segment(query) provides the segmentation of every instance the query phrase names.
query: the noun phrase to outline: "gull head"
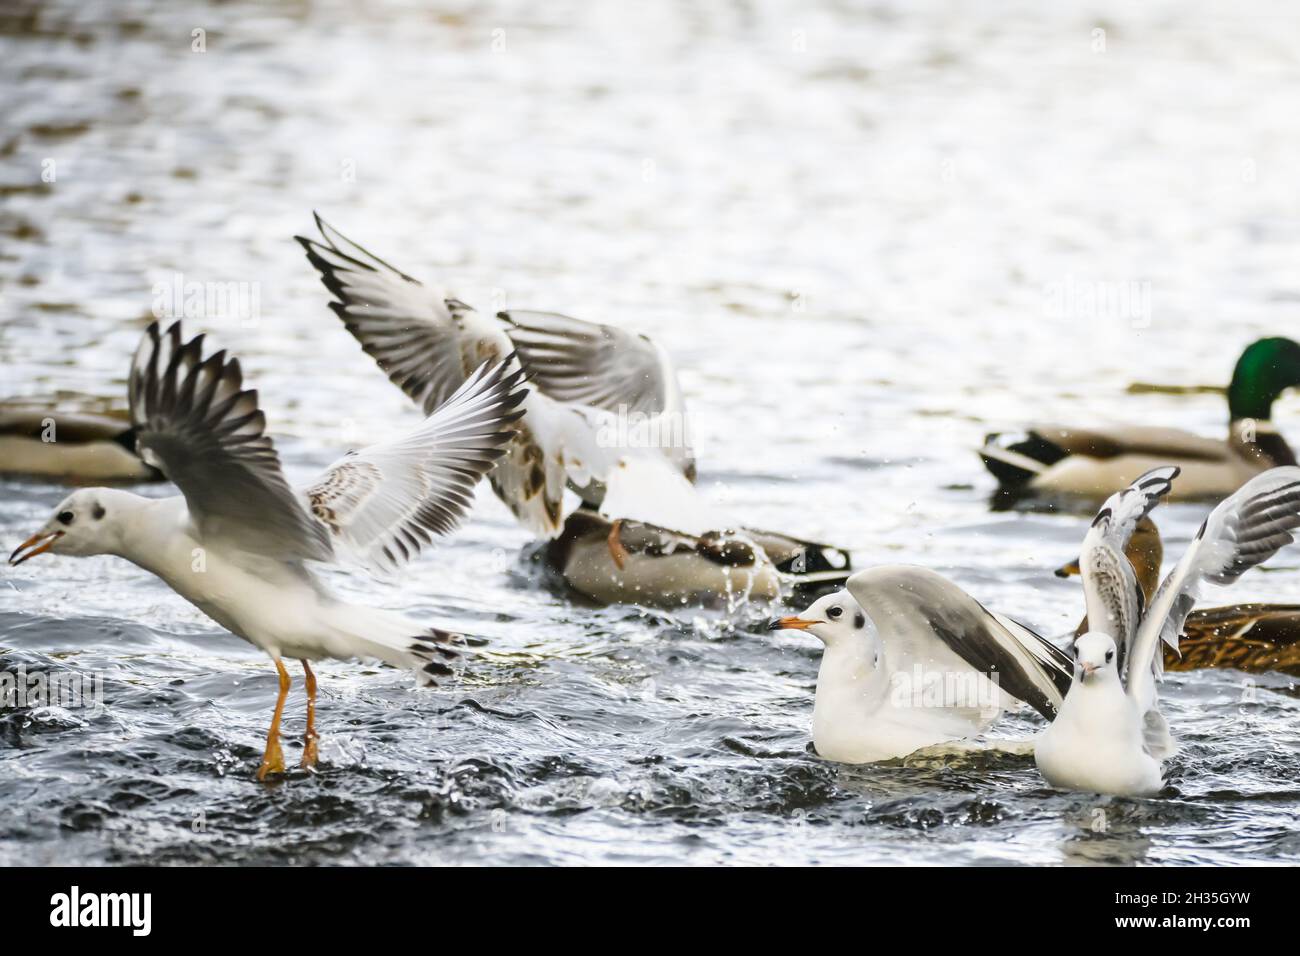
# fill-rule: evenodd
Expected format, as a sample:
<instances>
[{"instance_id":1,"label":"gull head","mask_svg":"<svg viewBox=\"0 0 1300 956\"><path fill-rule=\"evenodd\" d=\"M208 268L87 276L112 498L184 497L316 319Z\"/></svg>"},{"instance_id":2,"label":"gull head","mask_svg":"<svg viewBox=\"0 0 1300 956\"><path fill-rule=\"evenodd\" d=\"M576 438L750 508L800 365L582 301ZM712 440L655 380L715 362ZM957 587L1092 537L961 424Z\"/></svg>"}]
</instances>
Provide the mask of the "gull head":
<instances>
[{"instance_id":1,"label":"gull head","mask_svg":"<svg viewBox=\"0 0 1300 956\"><path fill-rule=\"evenodd\" d=\"M1118 678L1116 645L1112 637L1102 632L1090 631L1076 638L1074 645L1075 653L1075 676L1080 682L1087 683Z\"/></svg>"},{"instance_id":2,"label":"gull head","mask_svg":"<svg viewBox=\"0 0 1300 956\"><path fill-rule=\"evenodd\" d=\"M14 567L42 553L86 556L105 553L116 536L117 519L126 501L135 497L125 492L104 488L89 488L76 491L61 502L43 527L16 548L9 557L9 564Z\"/></svg>"},{"instance_id":3,"label":"gull head","mask_svg":"<svg viewBox=\"0 0 1300 956\"><path fill-rule=\"evenodd\" d=\"M801 630L809 632L818 638L829 648L854 643L864 643L872 641L874 634L872 623L856 600L844 589L822 597L799 614L775 619L769 625L769 630Z\"/></svg>"}]
</instances>

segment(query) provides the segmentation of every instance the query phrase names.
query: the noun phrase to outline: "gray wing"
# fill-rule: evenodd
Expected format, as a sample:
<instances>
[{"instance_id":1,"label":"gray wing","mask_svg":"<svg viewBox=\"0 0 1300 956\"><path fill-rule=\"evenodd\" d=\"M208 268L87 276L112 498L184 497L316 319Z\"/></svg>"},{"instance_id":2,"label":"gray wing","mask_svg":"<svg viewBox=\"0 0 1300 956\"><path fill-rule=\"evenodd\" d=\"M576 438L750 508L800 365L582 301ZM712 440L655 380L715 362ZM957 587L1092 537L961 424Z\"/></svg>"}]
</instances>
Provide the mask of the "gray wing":
<instances>
[{"instance_id":1,"label":"gray wing","mask_svg":"<svg viewBox=\"0 0 1300 956\"><path fill-rule=\"evenodd\" d=\"M334 299L329 305L352 335L395 384L429 415L450 397L482 362L507 360L514 348L500 321L484 317L466 305L424 285L340 234L316 215L322 241L296 237ZM491 473L492 487L521 523L543 536L554 537L562 528L562 506L572 458L592 464L598 456L588 453L597 436L577 411L570 412L535 390L526 397L526 416L518 423L504 459Z\"/></svg>"},{"instance_id":2,"label":"gray wing","mask_svg":"<svg viewBox=\"0 0 1300 956\"><path fill-rule=\"evenodd\" d=\"M1145 599L1133 566L1126 556L1125 550L1136 527L1170 491L1180 469L1174 466L1164 466L1148 471L1124 489L1114 494L1105 502L1092 523L1080 554L1080 566L1090 629L1107 633L1115 640L1120 656L1118 667L1122 674L1126 658L1130 655L1145 605Z\"/></svg>"},{"instance_id":3,"label":"gray wing","mask_svg":"<svg viewBox=\"0 0 1300 956\"><path fill-rule=\"evenodd\" d=\"M1003 692L1026 703L1050 720L1057 714L1073 677L1073 664L1066 654L1020 623L991 612L953 583L928 569L908 566L883 566L856 573L848 579L846 587L875 623L885 642L888 657L890 641L916 642L937 639L975 670L995 681Z\"/></svg>"},{"instance_id":4,"label":"gray wing","mask_svg":"<svg viewBox=\"0 0 1300 956\"><path fill-rule=\"evenodd\" d=\"M243 550L284 559L328 560L333 552L324 528L308 514L286 481L257 400L257 391L243 389L239 362L220 351L203 359L203 334L183 343L179 321L162 334L156 321L149 326L134 357L129 374L130 408L140 454L148 464L160 469L182 492L193 520L203 540L225 540Z\"/></svg>"},{"instance_id":5,"label":"gray wing","mask_svg":"<svg viewBox=\"0 0 1300 956\"><path fill-rule=\"evenodd\" d=\"M474 486L498 461L515 432L510 426L524 414L519 407L528 390L519 387L524 371L506 372L512 361L479 368L457 391L413 432L395 441L376 444L349 454L333 465L303 493L313 515L327 526L335 542L366 565L390 572L420 552L436 536L448 534L458 527L470 510Z\"/></svg>"},{"instance_id":6,"label":"gray wing","mask_svg":"<svg viewBox=\"0 0 1300 956\"><path fill-rule=\"evenodd\" d=\"M1155 704L1154 678L1161 671L1159 647L1161 640L1175 648L1203 580L1227 586L1248 570L1265 561L1294 540L1293 534L1300 525L1300 466L1282 466L1265 472L1251 479L1210 513L1174 570L1165 578L1139 628L1125 686L1146 710Z\"/></svg>"},{"instance_id":7,"label":"gray wing","mask_svg":"<svg viewBox=\"0 0 1300 956\"><path fill-rule=\"evenodd\" d=\"M484 361L504 361L513 347L500 324L434 289L427 287L343 236L316 215L323 242L295 236L334 298L329 304L347 328L388 377L429 415L449 398Z\"/></svg>"},{"instance_id":8,"label":"gray wing","mask_svg":"<svg viewBox=\"0 0 1300 956\"><path fill-rule=\"evenodd\" d=\"M1122 553L1139 522L1150 513L1171 490L1173 482L1181 472L1177 466L1161 466L1148 471L1134 481L1126 488L1114 494L1105 502L1095 518L1089 536L1104 541Z\"/></svg>"},{"instance_id":9,"label":"gray wing","mask_svg":"<svg viewBox=\"0 0 1300 956\"><path fill-rule=\"evenodd\" d=\"M584 321L556 313L524 310L512 310L498 314L533 381L543 392L560 401L583 404L617 413L621 408L649 415L676 409L680 404L680 391L674 370L665 352L645 336L611 326Z\"/></svg>"},{"instance_id":10,"label":"gray wing","mask_svg":"<svg viewBox=\"0 0 1300 956\"><path fill-rule=\"evenodd\" d=\"M454 391L484 361L505 361L515 349L505 321L480 315L467 305L427 287L341 235L317 216L321 241L297 237L334 300L329 304L351 333L393 381L429 414ZM605 439L622 425L608 409L557 398L540 383L525 399L526 414L518 424L505 457L489 476L495 491L524 525L547 538L561 534L564 494L569 486L591 504L600 504L611 481L624 475L624 457L665 462L693 481L694 467L684 415L678 424L650 414L648 422L635 422L628 441ZM539 320L510 327L534 348L534 361L548 378L547 384L563 393L583 390L569 365L554 358L566 336ZM676 381L669 370L650 377L655 384L632 390L639 402L656 402L655 391L667 389L667 411L675 410ZM636 367L643 368L648 352L640 345L627 351ZM662 523L660 515L637 510L621 516ZM576 320L566 320L569 331L594 327ZM586 397L596 398L608 388L600 386ZM608 392L605 399L617 402L618 392ZM612 339L628 342L615 329ZM527 366L520 349L518 361Z\"/></svg>"}]
</instances>

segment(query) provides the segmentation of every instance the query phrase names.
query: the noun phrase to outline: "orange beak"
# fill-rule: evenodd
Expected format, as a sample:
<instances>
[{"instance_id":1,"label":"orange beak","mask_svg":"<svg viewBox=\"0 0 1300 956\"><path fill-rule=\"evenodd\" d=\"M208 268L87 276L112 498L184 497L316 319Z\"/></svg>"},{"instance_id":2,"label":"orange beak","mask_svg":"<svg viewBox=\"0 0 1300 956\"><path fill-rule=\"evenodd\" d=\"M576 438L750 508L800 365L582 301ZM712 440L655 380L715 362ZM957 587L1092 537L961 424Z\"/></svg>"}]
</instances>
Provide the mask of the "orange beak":
<instances>
[{"instance_id":1,"label":"orange beak","mask_svg":"<svg viewBox=\"0 0 1300 956\"><path fill-rule=\"evenodd\" d=\"M39 533L34 535L19 545L9 557L10 566L16 566L35 556L48 551L59 537L63 537L64 531L55 531L43 534Z\"/></svg>"},{"instance_id":2,"label":"orange beak","mask_svg":"<svg viewBox=\"0 0 1300 956\"><path fill-rule=\"evenodd\" d=\"M773 620L769 625L769 630L780 630L784 629L807 630L818 622L809 621L793 616L788 616Z\"/></svg>"},{"instance_id":3,"label":"orange beak","mask_svg":"<svg viewBox=\"0 0 1300 956\"><path fill-rule=\"evenodd\" d=\"M1055 576L1062 578L1066 578L1070 576L1081 574L1078 558L1063 565L1054 572Z\"/></svg>"}]
</instances>

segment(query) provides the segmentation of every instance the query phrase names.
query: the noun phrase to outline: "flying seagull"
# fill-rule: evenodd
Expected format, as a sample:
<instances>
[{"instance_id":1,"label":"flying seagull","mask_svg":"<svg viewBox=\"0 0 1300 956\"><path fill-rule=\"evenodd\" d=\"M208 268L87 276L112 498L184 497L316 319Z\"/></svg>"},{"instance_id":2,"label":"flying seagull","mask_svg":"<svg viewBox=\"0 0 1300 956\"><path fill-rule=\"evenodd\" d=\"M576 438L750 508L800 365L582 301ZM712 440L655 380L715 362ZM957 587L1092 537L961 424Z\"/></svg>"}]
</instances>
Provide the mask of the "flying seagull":
<instances>
[{"instance_id":1,"label":"flying seagull","mask_svg":"<svg viewBox=\"0 0 1300 956\"><path fill-rule=\"evenodd\" d=\"M117 555L154 574L223 627L267 652L275 664L281 685L257 778L284 771L278 730L290 680L283 657L303 662L308 703L302 767L316 764L315 677L308 662L328 658L375 658L416 672L425 686L453 672L453 635L395 613L346 603L330 595L312 568L317 563L353 563L388 571L458 526L471 508L473 487L503 454L527 391L507 361L481 363L408 435L348 453L305 488L291 488L283 473L254 390L244 388L239 362L221 350L204 358L203 334L184 342L179 321L164 332L151 323L133 359L129 379L130 411L141 456L178 486L182 495L154 500L109 487L78 490L63 501L46 524L13 552L8 563L16 566L40 554Z\"/></svg>"},{"instance_id":2,"label":"flying seagull","mask_svg":"<svg viewBox=\"0 0 1300 956\"><path fill-rule=\"evenodd\" d=\"M694 489L695 462L681 390L666 351L643 335L550 312L512 310L488 316L437 288L423 284L343 236L316 215L321 240L296 236L333 298L329 305L379 367L427 414L450 395L480 363L517 354L534 387L523 401L525 414L490 480L495 491L522 524L543 538L556 538L564 529L563 498L566 487L576 492L585 504L614 519L631 519L695 535L732 526ZM610 553L621 561L616 530L610 537Z\"/></svg>"}]
</instances>

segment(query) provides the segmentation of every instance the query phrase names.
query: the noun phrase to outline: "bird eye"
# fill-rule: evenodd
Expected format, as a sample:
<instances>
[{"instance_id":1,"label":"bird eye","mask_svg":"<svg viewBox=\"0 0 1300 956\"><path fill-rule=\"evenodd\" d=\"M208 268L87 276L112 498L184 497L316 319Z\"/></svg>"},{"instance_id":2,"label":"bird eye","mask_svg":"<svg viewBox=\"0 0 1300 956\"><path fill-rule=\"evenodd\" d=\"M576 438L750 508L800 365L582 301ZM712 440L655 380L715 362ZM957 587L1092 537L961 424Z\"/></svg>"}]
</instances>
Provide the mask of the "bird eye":
<instances>
[{"instance_id":1,"label":"bird eye","mask_svg":"<svg viewBox=\"0 0 1300 956\"><path fill-rule=\"evenodd\" d=\"M832 606L827 610L827 615L830 620L835 620L841 617L843 613L843 608L839 606Z\"/></svg>"},{"instance_id":2,"label":"bird eye","mask_svg":"<svg viewBox=\"0 0 1300 956\"><path fill-rule=\"evenodd\" d=\"M74 519L74 514L71 510L66 510L57 514L57 520L64 525L70 525Z\"/></svg>"},{"instance_id":3,"label":"bird eye","mask_svg":"<svg viewBox=\"0 0 1300 956\"><path fill-rule=\"evenodd\" d=\"M1105 661L1109 663L1113 660L1115 651L1110 650L1106 652Z\"/></svg>"}]
</instances>

